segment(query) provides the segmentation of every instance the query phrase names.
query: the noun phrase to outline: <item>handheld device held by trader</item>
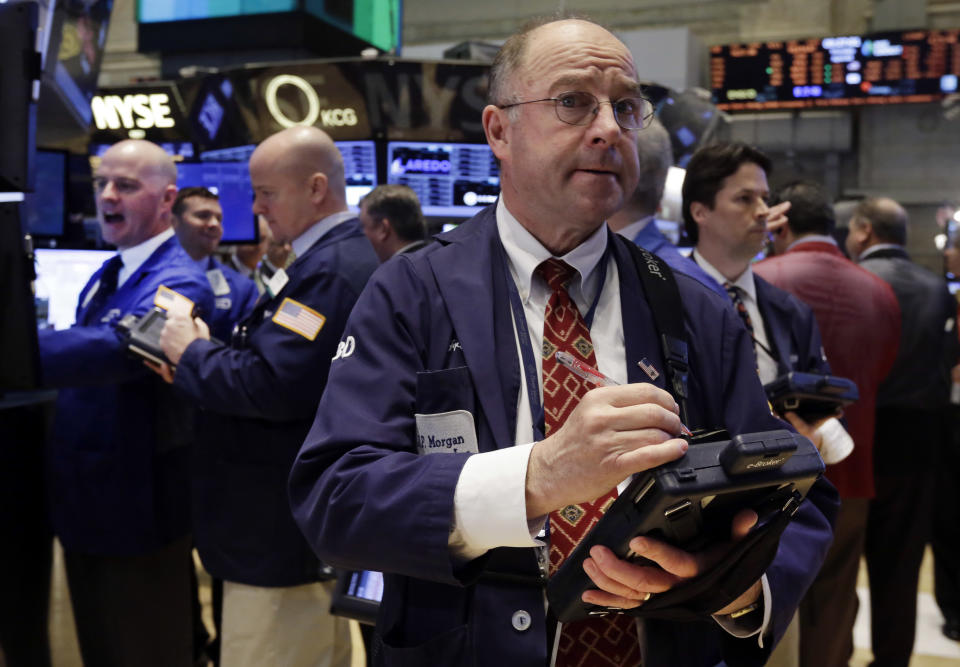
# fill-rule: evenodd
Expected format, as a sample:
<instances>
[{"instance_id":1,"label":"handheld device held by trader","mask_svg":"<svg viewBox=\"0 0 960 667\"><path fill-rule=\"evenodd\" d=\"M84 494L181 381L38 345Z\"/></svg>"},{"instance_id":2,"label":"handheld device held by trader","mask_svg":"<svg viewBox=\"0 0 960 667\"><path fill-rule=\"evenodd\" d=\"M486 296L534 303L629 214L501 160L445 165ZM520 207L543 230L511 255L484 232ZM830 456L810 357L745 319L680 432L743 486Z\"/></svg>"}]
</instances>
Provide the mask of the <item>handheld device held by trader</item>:
<instances>
[{"instance_id":1,"label":"handheld device held by trader","mask_svg":"<svg viewBox=\"0 0 960 667\"><path fill-rule=\"evenodd\" d=\"M758 522L746 537L732 545L712 570L652 597L639 608L627 611L630 615L685 620L699 619L725 606L760 578L775 555L779 537L811 487L824 471L824 464L811 441L786 429L740 435L730 440L724 430L689 436L690 448L682 458L637 475L549 581L546 592L551 607L559 620L566 623L594 615L622 612L582 602L582 592L595 587L582 568L592 546L599 544L609 547L618 557L640 563L645 561L631 551L628 543L635 537L644 535L660 539L694 553L728 541L733 516L742 509L752 509L758 513Z\"/></svg>"},{"instance_id":2,"label":"handheld device held by trader","mask_svg":"<svg viewBox=\"0 0 960 667\"><path fill-rule=\"evenodd\" d=\"M790 372L780 376L764 386L765 390L773 408L777 413L782 415L789 411L795 412L805 421L814 421L826 417L838 415L841 408L859 399L858 388L852 380L840 377L799 372Z\"/></svg>"},{"instance_id":3,"label":"handheld device held by trader","mask_svg":"<svg viewBox=\"0 0 960 667\"><path fill-rule=\"evenodd\" d=\"M156 293L153 308L141 317L131 314L126 315L117 323L117 327L126 341L128 350L133 353L157 364L165 363L172 366L160 346L160 335L165 324L168 312L185 312L192 318L202 315L196 305L189 299L171 289L161 286Z\"/></svg>"}]
</instances>

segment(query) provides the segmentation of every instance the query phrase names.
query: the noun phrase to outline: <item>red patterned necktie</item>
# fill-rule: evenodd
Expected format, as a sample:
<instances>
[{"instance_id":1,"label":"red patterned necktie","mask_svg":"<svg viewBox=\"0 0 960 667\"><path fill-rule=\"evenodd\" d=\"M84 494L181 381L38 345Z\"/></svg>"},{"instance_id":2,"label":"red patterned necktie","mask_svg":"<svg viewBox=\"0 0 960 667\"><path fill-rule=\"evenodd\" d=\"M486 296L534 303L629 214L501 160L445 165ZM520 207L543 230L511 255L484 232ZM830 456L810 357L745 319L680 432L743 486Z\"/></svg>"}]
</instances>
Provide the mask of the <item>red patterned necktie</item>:
<instances>
[{"instance_id":1,"label":"red patterned necktie","mask_svg":"<svg viewBox=\"0 0 960 667\"><path fill-rule=\"evenodd\" d=\"M536 273L546 281L552 292L546 307L542 348L543 382L543 396L546 436L564 423L588 389L584 381L556 361L556 351L563 350L595 368L596 360L587 324L564 287L576 273L574 269L560 260L551 258L538 265ZM563 625L556 660L556 667L635 667L641 663L635 620L623 614L611 615ZM549 571L551 576L583 537L597 522L618 494L615 488L592 502L568 506L549 514L550 536Z\"/></svg>"}]
</instances>

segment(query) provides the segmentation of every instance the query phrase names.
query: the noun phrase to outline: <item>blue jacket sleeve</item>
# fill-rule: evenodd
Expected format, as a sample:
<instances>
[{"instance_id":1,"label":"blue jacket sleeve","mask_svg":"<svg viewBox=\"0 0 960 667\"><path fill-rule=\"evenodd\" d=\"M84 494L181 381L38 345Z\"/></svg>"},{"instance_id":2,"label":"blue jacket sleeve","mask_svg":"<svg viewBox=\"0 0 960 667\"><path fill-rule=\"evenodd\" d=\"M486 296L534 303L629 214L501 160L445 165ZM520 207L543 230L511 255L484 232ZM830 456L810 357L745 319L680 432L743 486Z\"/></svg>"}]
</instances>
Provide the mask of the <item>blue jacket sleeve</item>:
<instances>
[{"instance_id":1,"label":"blue jacket sleeve","mask_svg":"<svg viewBox=\"0 0 960 667\"><path fill-rule=\"evenodd\" d=\"M114 323L94 326L74 326L65 330L42 330L38 332L43 385L48 387L85 386L101 386L125 382L151 372L145 368L140 358L129 353ZM157 288L162 284L192 300L204 314L213 313L213 296L205 277L197 271L181 271L182 267L172 266L149 274L137 284L136 290L123 305L122 312L113 322L128 314L141 316L153 308Z\"/></svg>"},{"instance_id":2,"label":"blue jacket sleeve","mask_svg":"<svg viewBox=\"0 0 960 667\"><path fill-rule=\"evenodd\" d=\"M296 300L323 315L325 321L315 339L311 340L272 321L271 316L252 326L247 346L241 349L197 339L187 347L178 365L174 384L204 408L223 414L280 421L312 418L325 386L329 361L335 354L341 333L357 294L336 272L321 270L309 274L290 286L280 297Z\"/></svg>"}]
</instances>

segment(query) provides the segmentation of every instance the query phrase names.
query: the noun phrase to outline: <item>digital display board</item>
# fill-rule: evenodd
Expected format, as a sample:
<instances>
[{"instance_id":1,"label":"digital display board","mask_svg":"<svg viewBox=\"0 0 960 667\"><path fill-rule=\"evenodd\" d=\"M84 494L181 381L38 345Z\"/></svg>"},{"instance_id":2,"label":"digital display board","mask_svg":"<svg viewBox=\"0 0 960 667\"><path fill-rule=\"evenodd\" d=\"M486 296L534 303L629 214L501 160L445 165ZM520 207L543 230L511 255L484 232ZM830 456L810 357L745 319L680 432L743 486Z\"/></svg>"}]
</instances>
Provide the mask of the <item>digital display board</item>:
<instances>
[{"instance_id":1,"label":"digital display board","mask_svg":"<svg viewBox=\"0 0 960 667\"><path fill-rule=\"evenodd\" d=\"M711 48L711 85L714 103L721 109L730 111L840 107L854 105L923 102L933 102L958 91L960 72L960 29L948 30L886 32L867 35L715 46Z\"/></svg>"},{"instance_id":2,"label":"digital display board","mask_svg":"<svg viewBox=\"0 0 960 667\"><path fill-rule=\"evenodd\" d=\"M376 144L372 141L336 141L335 144L343 156L346 186L346 198L351 210L358 210L360 199L371 191L377 184Z\"/></svg>"},{"instance_id":3,"label":"digital display board","mask_svg":"<svg viewBox=\"0 0 960 667\"><path fill-rule=\"evenodd\" d=\"M499 170L492 152L487 144L410 142L389 142L387 148L388 155L387 176L388 183L406 185L415 191L420 200L424 216L470 217L484 207L495 202L499 193Z\"/></svg>"}]
</instances>

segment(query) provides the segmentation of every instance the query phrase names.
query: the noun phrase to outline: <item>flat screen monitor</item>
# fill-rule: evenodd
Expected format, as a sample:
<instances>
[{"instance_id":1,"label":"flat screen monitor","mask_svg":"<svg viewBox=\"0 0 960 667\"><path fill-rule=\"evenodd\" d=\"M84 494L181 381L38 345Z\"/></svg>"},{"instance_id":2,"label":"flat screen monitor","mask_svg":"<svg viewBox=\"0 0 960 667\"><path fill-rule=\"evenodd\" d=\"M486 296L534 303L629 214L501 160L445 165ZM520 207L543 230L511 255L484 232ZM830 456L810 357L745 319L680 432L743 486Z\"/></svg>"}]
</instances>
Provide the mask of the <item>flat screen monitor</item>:
<instances>
[{"instance_id":1,"label":"flat screen monitor","mask_svg":"<svg viewBox=\"0 0 960 667\"><path fill-rule=\"evenodd\" d=\"M416 192L420 200L424 215L443 217L468 217L474 215L482 208L495 202L499 193L499 170L489 145L483 144L412 142L389 142L387 148L388 156L387 183L407 185Z\"/></svg>"},{"instance_id":2,"label":"flat screen monitor","mask_svg":"<svg viewBox=\"0 0 960 667\"><path fill-rule=\"evenodd\" d=\"M22 220L30 234L36 237L63 237L66 217L67 169L67 153L58 151L37 150L36 155L36 164L34 192L24 194L21 212Z\"/></svg>"},{"instance_id":3,"label":"flat screen monitor","mask_svg":"<svg viewBox=\"0 0 960 667\"><path fill-rule=\"evenodd\" d=\"M66 329L74 324L79 295L89 279L105 261L114 255L115 251L62 249L41 249L35 249L37 279L35 284L38 326L44 328Z\"/></svg>"},{"instance_id":4,"label":"flat screen monitor","mask_svg":"<svg viewBox=\"0 0 960 667\"><path fill-rule=\"evenodd\" d=\"M223 236L220 243L250 243L258 241L258 227L255 216L252 211L253 193L247 163L233 161L229 162L178 162L178 188L193 187L205 187L218 194L223 214Z\"/></svg>"},{"instance_id":5,"label":"flat screen monitor","mask_svg":"<svg viewBox=\"0 0 960 667\"><path fill-rule=\"evenodd\" d=\"M370 192L377 184L377 167L375 142L367 140L368 141L339 141L335 142L343 157L345 174L347 203L353 211L358 209L360 199Z\"/></svg>"}]
</instances>

